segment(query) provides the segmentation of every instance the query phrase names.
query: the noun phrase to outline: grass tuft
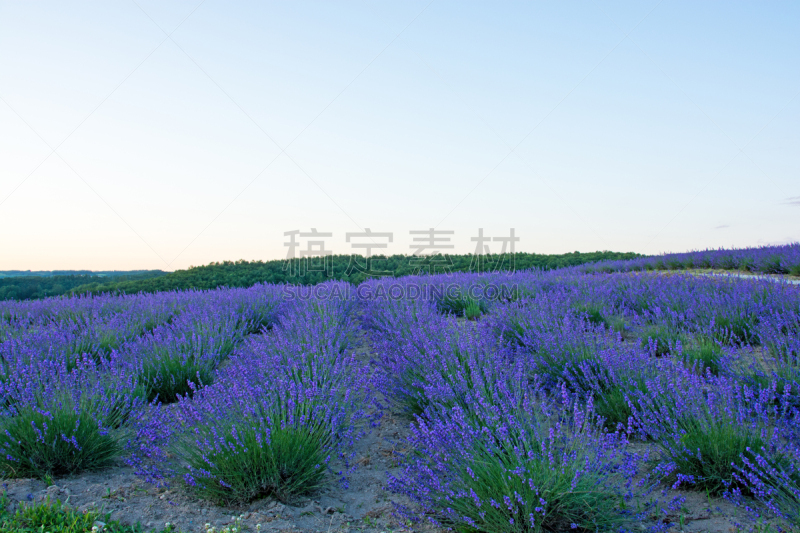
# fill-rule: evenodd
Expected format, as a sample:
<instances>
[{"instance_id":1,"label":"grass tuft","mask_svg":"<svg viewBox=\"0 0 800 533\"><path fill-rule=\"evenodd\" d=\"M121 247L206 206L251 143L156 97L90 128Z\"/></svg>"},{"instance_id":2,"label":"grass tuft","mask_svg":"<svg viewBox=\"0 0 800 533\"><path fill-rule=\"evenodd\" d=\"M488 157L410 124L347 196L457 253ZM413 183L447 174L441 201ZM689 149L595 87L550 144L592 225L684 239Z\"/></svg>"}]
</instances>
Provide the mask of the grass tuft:
<instances>
[{"instance_id":1,"label":"grass tuft","mask_svg":"<svg viewBox=\"0 0 800 533\"><path fill-rule=\"evenodd\" d=\"M39 503L21 503L19 508L13 514L8 511L8 499L4 494L0 499L0 533L84 533L101 530L107 533L141 533L145 531L138 525L133 526L110 520L110 515L104 515L95 511L80 512L70 508L58 500L53 503L49 500ZM169 533L177 530L169 526L159 530L152 530L161 533ZM92 529L98 521L104 524L102 528Z\"/></svg>"}]
</instances>

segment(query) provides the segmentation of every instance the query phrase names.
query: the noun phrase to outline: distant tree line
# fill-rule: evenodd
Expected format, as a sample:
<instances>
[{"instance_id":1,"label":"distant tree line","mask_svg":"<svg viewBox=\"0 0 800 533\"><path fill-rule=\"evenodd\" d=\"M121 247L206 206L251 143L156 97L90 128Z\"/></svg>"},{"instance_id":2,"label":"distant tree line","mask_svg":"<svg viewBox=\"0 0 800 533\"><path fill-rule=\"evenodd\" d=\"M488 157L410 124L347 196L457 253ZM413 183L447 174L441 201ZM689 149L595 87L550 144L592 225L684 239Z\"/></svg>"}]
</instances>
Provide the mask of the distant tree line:
<instances>
[{"instance_id":1,"label":"distant tree line","mask_svg":"<svg viewBox=\"0 0 800 533\"><path fill-rule=\"evenodd\" d=\"M0 277L0 300L25 300L38 299L66 294L81 286L108 283L112 280L124 280L128 281L143 280L168 273L161 271L151 271L132 274L126 274L118 273L113 276L81 274L71 275L46 275L39 273L26 276L13 275Z\"/></svg>"},{"instance_id":2,"label":"distant tree line","mask_svg":"<svg viewBox=\"0 0 800 533\"><path fill-rule=\"evenodd\" d=\"M151 277L167 273L160 270L143 270L121 271L102 271L80 270L56 270L52 271L11 270L7 271L0 271L0 278L11 277L39 277L43 276L47 277L60 276L88 276L108 278L117 277L123 277L130 280L130 276L143 275L145 277Z\"/></svg>"},{"instance_id":3,"label":"distant tree line","mask_svg":"<svg viewBox=\"0 0 800 533\"><path fill-rule=\"evenodd\" d=\"M398 277L412 274L503 270L554 269L607 260L622 260L640 257L640 254L603 251L588 253L577 252L557 255L523 253L477 256L471 254L421 257L403 255L373 256L368 263L363 256L335 255L327 257L324 262L319 258L289 262L285 260L259 261L228 261L190 268L169 273L154 271L126 276L103 277L97 276L37 276L0 278L0 299L32 299L69 294L131 293L194 289L212 289L220 287L246 287L261 283L288 283L310 285L331 279L342 280L357 284L371 277L386 275Z\"/></svg>"},{"instance_id":4,"label":"distant tree line","mask_svg":"<svg viewBox=\"0 0 800 533\"><path fill-rule=\"evenodd\" d=\"M402 276L423 273L459 272L501 270L553 269L612 259L628 259L639 257L637 253L606 252L581 253L577 252L557 255L514 253L512 265L511 256L481 256L479 261L473 254L419 257L402 255L382 256L373 256L367 265L365 257L346 255L332 255L324 263L318 258L313 258L308 261L301 260L243 261L215 263L177 271L147 280L104 283L92 283L77 287L72 292L89 292L95 294L105 292L122 292L126 293L151 292L181 289L213 289L219 287L247 287L259 283L287 283L311 285L332 279L342 280L357 284L377 275Z\"/></svg>"}]
</instances>

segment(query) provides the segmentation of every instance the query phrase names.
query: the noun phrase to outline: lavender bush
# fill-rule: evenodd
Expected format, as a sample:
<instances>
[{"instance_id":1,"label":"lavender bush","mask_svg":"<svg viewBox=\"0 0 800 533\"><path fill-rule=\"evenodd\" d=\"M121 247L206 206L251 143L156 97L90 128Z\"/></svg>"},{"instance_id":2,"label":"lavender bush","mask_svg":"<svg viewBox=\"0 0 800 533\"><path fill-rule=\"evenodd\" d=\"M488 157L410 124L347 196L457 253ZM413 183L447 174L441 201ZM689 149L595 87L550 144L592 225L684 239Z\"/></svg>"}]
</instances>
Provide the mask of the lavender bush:
<instances>
[{"instance_id":1,"label":"lavender bush","mask_svg":"<svg viewBox=\"0 0 800 533\"><path fill-rule=\"evenodd\" d=\"M526 395L518 401L496 403L487 409L479 396L465 408L440 409L430 421L422 419L413 427L409 440L415 449L400 475L389 479L389 488L407 496L419 506L419 511L404 510L411 519L427 518L437 525L460 531L618 531L633 527L642 516L638 498L646 491L634 482L644 459L626 451L626 441L621 434L600 432L593 423L591 409L567 411L536 401L534 395ZM475 418L468 413L473 410L491 425L475 424Z\"/></svg>"},{"instance_id":2,"label":"lavender bush","mask_svg":"<svg viewBox=\"0 0 800 533\"><path fill-rule=\"evenodd\" d=\"M87 356L71 371L64 362L45 361L27 362L17 367L0 386L0 395L4 400L0 422L0 469L6 477L33 477L60 476L101 469L112 464L122 451L122 444L128 433L125 426L130 416L141 403L141 399L135 392L138 388L136 378L114 369L113 361L100 365Z\"/></svg>"},{"instance_id":3,"label":"lavender bush","mask_svg":"<svg viewBox=\"0 0 800 533\"><path fill-rule=\"evenodd\" d=\"M783 519L790 524L797 524L800 519L800 457L795 445L788 454L776 457L765 450L749 449L741 459L741 464L737 466L733 475L736 487L729 496L735 503L746 506L755 516L760 516L765 512ZM742 497L743 493L750 494L760 503L761 507L752 506Z\"/></svg>"},{"instance_id":4,"label":"lavender bush","mask_svg":"<svg viewBox=\"0 0 800 533\"><path fill-rule=\"evenodd\" d=\"M171 448L182 465L177 467L187 485L203 497L222 503L241 503L267 496L272 496L285 501L289 497L310 492L321 486L327 473L327 467L336 449L336 429L349 423L348 413L335 390L319 390L303 386L283 376L272 381L268 386L250 385L232 391L229 386L222 388L207 387L197 401L179 403L181 422L187 426L186 434L175 439Z\"/></svg>"},{"instance_id":5,"label":"lavender bush","mask_svg":"<svg viewBox=\"0 0 800 533\"><path fill-rule=\"evenodd\" d=\"M639 391L634 394L636 401L631 404L637 429L656 443L672 468L675 479L681 484L718 495L728 490L744 488L733 474L743 465L743 460L753 460L752 450L761 450L770 458L783 457L789 436L781 429L789 408L786 401L777 395L775 387L754 390L726 377L705 377L694 375L676 368L667 379L659 381L647 381L647 391Z\"/></svg>"}]
</instances>

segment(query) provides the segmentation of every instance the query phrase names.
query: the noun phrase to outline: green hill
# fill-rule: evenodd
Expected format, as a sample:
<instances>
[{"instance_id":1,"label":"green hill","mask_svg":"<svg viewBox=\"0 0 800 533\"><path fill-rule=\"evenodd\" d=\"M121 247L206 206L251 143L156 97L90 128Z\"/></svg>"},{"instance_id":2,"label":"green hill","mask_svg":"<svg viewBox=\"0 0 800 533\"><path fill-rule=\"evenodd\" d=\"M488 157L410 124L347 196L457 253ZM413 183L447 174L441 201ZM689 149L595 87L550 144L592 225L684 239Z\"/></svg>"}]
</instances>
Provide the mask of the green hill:
<instances>
[{"instance_id":1,"label":"green hill","mask_svg":"<svg viewBox=\"0 0 800 533\"><path fill-rule=\"evenodd\" d=\"M344 280L357 284L370 277L365 271L365 258L360 256L338 255L328 257L328 272L313 269L321 266L317 257L311 265L296 260L288 269L286 260L221 262L168 273L161 271L103 272L79 271L54 271L50 272L6 271L0 272L0 300L17 300L36 299L67 294L131 293L194 289L213 289L219 287L247 287L259 283L289 283L309 285L331 279ZM393 276L449 271L454 272L507 270L512 267L509 256L482 256L478 264L472 254L420 257L403 255L375 256L370 260L371 271ZM514 253L513 266L514 270L561 268L605 260L620 260L636 258L639 254L602 251L589 253L577 252L557 255Z\"/></svg>"},{"instance_id":2,"label":"green hill","mask_svg":"<svg viewBox=\"0 0 800 533\"><path fill-rule=\"evenodd\" d=\"M361 256L339 255L329 257L329 272L297 268L299 262L294 263L292 268L288 268L285 260L221 262L177 271L145 280L105 282L94 282L73 288L72 293L83 293L122 292L127 293L152 292L181 289L212 289L223 286L234 287L247 287L259 283L289 283L309 285L332 279L343 280L358 284L371 276L363 272L366 260ZM384 271L384 275L401 276L425 272L442 272L446 268L453 272L482 271L495 270L497 266L506 271L511 265L507 256L503 265L496 264L503 256L482 256L482 264L476 264L472 254L447 256L449 261L443 256L421 257L401 255L371 257L371 271ZM558 255L515 253L513 268L519 270L535 268L542 269L552 269L578 265L603 260L636 258L640 254L603 251L605 252L581 253L577 252ZM353 264L354 259L360 263L361 271Z\"/></svg>"}]
</instances>

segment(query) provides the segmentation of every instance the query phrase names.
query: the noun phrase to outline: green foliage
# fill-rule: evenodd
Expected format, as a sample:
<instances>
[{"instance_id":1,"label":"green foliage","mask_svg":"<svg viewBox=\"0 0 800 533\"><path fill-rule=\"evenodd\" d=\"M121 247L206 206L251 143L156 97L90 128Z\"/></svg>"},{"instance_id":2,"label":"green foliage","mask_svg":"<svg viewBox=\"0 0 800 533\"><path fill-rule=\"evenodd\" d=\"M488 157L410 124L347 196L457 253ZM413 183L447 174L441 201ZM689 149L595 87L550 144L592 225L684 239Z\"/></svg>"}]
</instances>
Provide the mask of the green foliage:
<instances>
[{"instance_id":1,"label":"green foliage","mask_svg":"<svg viewBox=\"0 0 800 533\"><path fill-rule=\"evenodd\" d=\"M533 378L543 377L545 386L554 387L565 380L569 373L579 369L578 373L589 372L597 374L602 373L601 362L596 346L584 339L579 339L563 345L556 349L542 347L535 351L536 367L531 373ZM579 375L577 379L571 380L570 385L576 392L584 386L583 377Z\"/></svg>"},{"instance_id":2,"label":"green foliage","mask_svg":"<svg viewBox=\"0 0 800 533\"><path fill-rule=\"evenodd\" d=\"M501 301L508 302L515 302L521 299L526 298L531 298L536 294L528 288L521 288L517 285L514 285L501 299Z\"/></svg>"},{"instance_id":3,"label":"green foliage","mask_svg":"<svg viewBox=\"0 0 800 533\"><path fill-rule=\"evenodd\" d=\"M19 300L38 299L67 294L130 293L196 289L213 289L219 287L247 287L260 283L285 283L312 285L331 279L342 280L357 284L373 276L352 267L354 263L365 264L365 258L351 255L329 256L330 267L327 273L321 269L292 271L284 260L260 261L226 261L168 273L161 271L111 272L97 275L89 271L81 271L64 275L0 272L0 300ZM423 258L403 255L375 256L370 259L370 270L385 272L397 277L421 273L464 272L480 272L511 269L512 262L500 255L486 255L479 263L472 254L446 256L447 262L438 256ZM588 253L577 252L558 255L515 253L513 264L514 270L539 269L548 270L607 260L623 260L637 258L640 254L603 251ZM252 324L257 331L259 324Z\"/></svg>"},{"instance_id":4,"label":"green foliage","mask_svg":"<svg viewBox=\"0 0 800 533\"><path fill-rule=\"evenodd\" d=\"M746 384L757 389L766 389L774 385L778 396L783 396L787 387L792 389L793 395L788 401L800 408L800 400L797 396L797 383L800 383L800 369L797 358L787 362L779 360L772 361L759 359L740 370L739 378Z\"/></svg>"},{"instance_id":5,"label":"green foliage","mask_svg":"<svg viewBox=\"0 0 800 533\"><path fill-rule=\"evenodd\" d=\"M765 261L762 267L762 272L769 274L787 274L791 271L787 267L783 265L782 260L780 256L773 256L766 260Z\"/></svg>"},{"instance_id":6,"label":"green foliage","mask_svg":"<svg viewBox=\"0 0 800 533\"><path fill-rule=\"evenodd\" d=\"M93 355L101 357L110 354L112 350L119 348L121 341L118 332L111 330L102 332L102 333L97 343Z\"/></svg>"},{"instance_id":7,"label":"green foliage","mask_svg":"<svg viewBox=\"0 0 800 533\"><path fill-rule=\"evenodd\" d=\"M609 321L603 314L603 310L602 306L595 304L588 303L573 306L573 308L577 313L585 318L589 322L595 325L602 325L605 327L610 327Z\"/></svg>"},{"instance_id":8,"label":"green foliage","mask_svg":"<svg viewBox=\"0 0 800 533\"><path fill-rule=\"evenodd\" d=\"M681 335L673 329L665 325L655 325L644 328L640 335L642 347L652 349L657 357L661 357L670 354L675 348L677 344L681 339Z\"/></svg>"},{"instance_id":9,"label":"green foliage","mask_svg":"<svg viewBox=\"0 0 800 533\"><path fill-rule=\"evenodd\" d=\"M356 263L364 265L365 258L351 255L334 255L328 257L330 266L329 271L303 269L292 271L285 260L259 261L227 261L177 271L147 280L110 282L104 283L97 281L76 287L71 292L96 294L106 292L134 293L194 289L212 289L223 286L232 287L247 287L260 283L285 283L312 285L331 279L342 280L357 284L373 276L352 267ZM445 262L441 256L432 256L425 258L404 255L374 256L370 259L370 270L386 272L395 277L432 272L482 272L511 268L511 261L501 262L502 255L485 255L483 261L477 262L472 254L458 255L448 255ZM622 260L636 258L640 254L603 251L587 253L576 252L558 255L515 253L513 265L514 270L539 269L550 270L605 260ZM444 264L448 267L445 271L440 267Z\"/></svg>"},{"instance_id":10,"label":"green foliage","mask_svg":"<svg viewBox=\"0 0 800 533\"><path fill-rule=\"evenodd\" d=\"M620 334L623 339L627 339L631 338L632 334L629 327L629 322L624 316L620 315L612 315L606 318L608 326L611 330L616 332Z\"/></svg>"},{"instance_id":11,"label":"green foliage","mask_svg":"<svg viewBox=\"0 0 800 533\"><path fill-rule=\"evenodd\" d=\"M178 396L192 395L195 390L212 382L214 372L221 362L229 356L243 338L243 333L249 325L239 321L237 330L229 331L224 322L212 321L206 323L195 321L191 335L178 335L163 343L156 342L149 344L147 349L141 353L144 355L138 382L145 387L148 401L152 401L157 397L161 403L171 403L177 401Z\"/></svg>"},{"instance_id":12,"label":"green foliage","mask_svg":"<svg viewBox=\"0 0 800 533\"><path fill-rule=\"evenodd\" d=\"M502 330L502 334L501 337L503 342L521 347L524 346L525 327L520 322L514 318L511 318L506 325L506 328Z\"/></svg>"},{"instance_id":13,"label":"green foliage","mask_svg":"<svg viewBox=\"0 0 800 533\"><path fill-rule=\"evenodd\" d=\"M705 491L717 497L728 489L740 489L746 496L748 488L740 481L738 474L744 466L743 456L752 464L755 460L752 450L762 454L764 449L774 449L774 437L775 427L765 422L760 407L753 407L757 402L743 385L736 384L723 395L710 399L711 394L690 384L689 373L685 377L671 378L668 385L669 393L661 395L639 394L635 415L642 430L660 449L661 459L676 466L671 475L673 481L678 480L689 489Z\"/></svg>"},{"instance_id":14,"label":"green foliage","mask_svg":"<svg viewBox=\"0 0 800 533\"><path fill-rule=\"evenodd\" d=\"M212 382L214 371L218 363L212 359L202 359L197 357L180 354L172 354L162 358L152 358L144 363L138 380L145 387L147 400L152 401L157 398L162 403L166 404L176 402L179 396L193 395L194 391Z\"/></svg>"},{"instance_id":15,"label":"green foliage","mask_svg":"<svg viewBox=\"0 0 800 533\"><path fill-rule=\"evenodd\" d=\"M218 446L214 454L201 451L189 441L178 445L178 452L191 468L187 472L194 480L194 489L200 496L222 504L245 503L268 496L284 501L293 496L306 494L322 486L326 472L325 444L330 440L330 432L321 426L307 425L299 428L274 422L271 427L244 425L237 427L234 438L232 431L225 432L224 437L216 437L209 432L207 438L224 438L227 444ZM193 439L200 436L192 435Z\"/></svg>"},{"instance_id":16,"label":"green foliage","mask_svg":"<svg viewBox=\"0 0 800 533\"><path fill-rule=\"evenodd\" d=\"M708 369L713 375L718 375L720 371L722 355L723 355L722 348L717 342L711 339L702 338L691 343L684 347L682 355L685 363L689 366L696 366L702 373Z\"/></svg>"},{"instance_id":17,"label":"green foliage","mask_svg":"<svg viewBox=\"0 0 800 533\"><path fill-rule=\"evenodd\" d=\"M80 357L85 354L90 355L96 361L108 356L112 350L117 349L123 341L119 336L119 332L111 329L100 331L97 336L91 336L87 334L76 337L71 343L67 352L68 362L68 368L72 369Z\"/></svg>"},{"instance_id":18,"label":"green foliage","mask_svg":"<svg viewBox=\"0 0 800 533\"><path fill-rule=\"evenodd\" d=\"M102 530L107 533L143 533L142 527L125 525L117 521L110 520L110 515L103 515L95 511L81 512L69 508L58 501L53 502L49 501L38 503L21 503L19 508L12 514L8 511L8 500L4 494L0 499L0 533L84 533L91 532L95 522L99 521L105 524ZM172 527L164 528L158 533L167 533L175 531Z\"/></svg>"},{"instance_id":19,"label":"green foliage","mask_svg":"<svg viewBox=\"0 0 800 533\"><path fill-rule=\"evenodd\" d=\"M665 262L666 269L671 270L681 270L685 268L685 265L680 261L676 259L670 259Z\"/></svg>"},{"instance_id":20,"label":"green foliage","mask_svg":"<svg viewBox=\"0 0 800 533\"><path fill-rule=\"evenodd\" d=\"M464 311L464 316L469 320L474 320L476 319L485 312L485 305L480 304L484 302L473 301L469 302Z\"/></svg>"},{"instance_id":21,"label":"green foliage","mask_svg":"<svg viewBox=\"0 0 800 533\"><path fill-rule=\"evenodd\" d=\"M89 273L70 275L50 275L0 276L0 300L21 300L38 299L65 294L88 284L115 283L123 281L131 281L144 280L166 274L161 271L143 271L131 273L118 273L118 275L108 275L100 276Z\"/></svg>"},{"instance_id":22,"label":"green foliage","mask_svg":"<svg viewBox=\"0 0 800 533\"><path fill-rule=\"evenodd\" d=\"M604 426L611 430L615 430L628 427L630 417L632 416L632 410L629 403L630 399L629 392L637 388L644 391L646 387L643 379L636 383L632 383L625 386L619 383L614 383L610 385L594 397L594 403L595 413L600 417L604 419Z\"/></svg>"},{"instance_id":23,"label":"green foliage","mask_svg":"<svg viewBox=\"0 0 800 533\"><path fill-rule=\"evenodd\" d=\"M470 319L476 318L487 311L488 307L485 301L481 300L476 300L467 295L445 295L441 300L437 301L437 309L443 313L450 313L456 316L464 316Z\"/></svg>"},{"instance_id":24,"label":"green foliage","mask_svg":"<svg viewBox=\"0 0 800 533\"><path fill-rule=\"evenodd\" d=\"M630 525L631 517L625 513L625 502L613 484L622 485L624 475L585 469L586 464L591 464L596 451L587 449L579 440L555 443L549 442L536 442L528 436L529 441L514 439L510 442L490 445L476 441L469 451L470 461L453 461L450 481L454 495L438 502L450 515L460 517L459 521L443 519L443 525L459 532L512 532L619 531ZM462 517L470 518L476 526L467 525ZM476 508L476 498L485 504ZM498 501L499 505L489 505L490 501ZM529 518L535 516L535 523L531 524Z\"/></svg>"},{"instance_id":25,"label":"green foliage","mask_svg":"<svg viewBox=\"0 0 800 533\"><path fill-rule=\"evenodd\" d=\"M21 410L17 415L3 420L0 426L0 472L3 476L17 478L34 477L40 479L50 476L64 476L82 472L99 470L111 465L121 450L118 438L100 427L93 417L89 409L75 409L68 401L47 411L29 407Z\"/></svg>"},{"instance_id":26,"label":"green foliage","mask_svg":"<svg viewBox=\"0 0 800 533\"><path fill-rule=\"evenodd\" d=\"M583 396L591 396L595 415L602 420L604 427L612 431L628 429L633 413L631 403L639 407L636 392L647 392L647 379L653 376L653 368L638 367L638 373L630 372L611 373L601 360L594 358L575 365L569 365L563 375L564 382L568 389Z\"/></svg>"},{"instance_id":27,"label":"green foliage","mask_svg":"<svg viewBox=\"0 0 800 533\"><path fill-rule=\"evenodd\" d=\"M43 531L54 532L84 533L91 530L94 523L98 518L95 513L80 513L66 508L58 501L52 503L48 502L39 504L27 504L23 503L13 516L8 514L4 504L3 508L2 525L0 525L0 532L39 532Z\"/></svg>"},{"instance_id":28,"label":"green foliage","mask_svg":"<svg viewBox=\"0 0 800 533\"><path fill-rule=\"evenodd\" d=\"M755 315L741 314L732 318L723 316L715 318L715 338L724 344L730 345L745 344L756 345L760 344L757 332L757 318Z\"/></svg>"},{"instance_id":29,"label":"green foliage","mask_svg":"<svg viewBox=\"0 0 800 533\"><path fill-rule=\"evenodd\" d=\"M743 465L742 458L743 454L750 461L754 460L753 454L747 450L761 450L764 445L763 440L757 435L737 427L728 420L706 423L690 417L681 420L681 425L684 432L679 442L669 442L665 449L677 468L677 473L694 476L694 482L689 486L697 490L706 491L715 496L721 495L728 488L739 488L747 495L747 488L737 483L733 475Z\"/></svg>"}]
</instances>

